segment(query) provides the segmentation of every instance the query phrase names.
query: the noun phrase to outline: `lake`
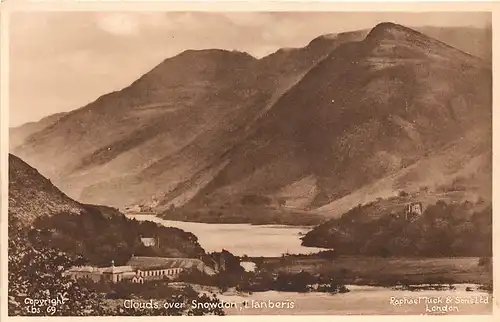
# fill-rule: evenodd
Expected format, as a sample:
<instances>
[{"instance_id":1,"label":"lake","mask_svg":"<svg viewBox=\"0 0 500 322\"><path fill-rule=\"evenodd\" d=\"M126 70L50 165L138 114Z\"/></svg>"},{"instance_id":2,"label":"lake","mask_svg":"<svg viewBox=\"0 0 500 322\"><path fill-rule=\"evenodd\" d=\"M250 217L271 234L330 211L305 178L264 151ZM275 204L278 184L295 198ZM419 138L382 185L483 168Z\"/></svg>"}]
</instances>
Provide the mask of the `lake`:
<instances>
[{"instance_id":1,"label":"lake","mask_svg":"<svg viewBox=\"0 0 500 322\"><path fill-rule=\"evenodd\" d=\"M196 235L201 246L208 252L220 251L224 249L237 256L241 256L245 255L250 256L276 257L288 252L292 254L305 254L312 253L325 249L312 247L306 247L301 245L300 235L308 232L312 228L306 227L267 225L235 224L217 224L186 222L166 220L151 215L133 214L127 214L127 218L141 221L146 220L155 222L167 227L175 227Z\"/></svg>"},{"instance_id":2,"label":"lake","mask_svg":"<svg viewBox=\"0 0 500 322\"><path fill-rule=\"evenodd\" d=\"M477 285L458 284L455 290L424 290L418 291L396 290L390 288L370 286L354 285L347 286L351 292L343 294L280 292L275 291L259 292L251 294L228 292L217 295L222 300L237 306L225 310L228 315L307 315L360 315L381 314L385 315L432 314L444 314L429 311L446 306L447 297L452 301L449 306L452 311L445 314L492 314L492 299L488 293L477 290ZM168 227L176 227L192 233L198 237L200 245L208 252L218 251L225 249L236 255L275 257L287 252L296 254L316 252L323 249L319 248L304 247L300 243L300 233L306 233L310 228L304 227L265 225L261 226L246 224L212 224L174 221L166 220L150 215L136 215L126 215L131 219L153 221ZM397 305L398 301L416 300L421 297L420 303ZM278 302L287 307L262 307L261 303L272 303L276 306ZM454 303L458 301L479 301L487 299L487 303ZM436 304L425 303L425 298L436 301L444 301ZM474 291L470 292L465 291L467 286L472 287ZM289 306L293 301L293 309ZM247 305L242 304L246 301Z\"/></svg>"},{"instance_id":3,"label":"lake","mask_svg":"<svg viewBox=\"0 0 500 322\"><path fill-rule=\"evenodd\" d=\"M442 314L492 314L492 297L488 293L476 290L476 285L455 284L456 290L446 290L442 291L434 290L410 291L396 290L383 287L348 285L350 292L342 294L284 292L271 291L254 293L250 295L244 294L217 294L222 301L235 304L235 308L229 308L225 310L228 315L357 315L371 315L375 314L388 315L414 315L427 314L431 315ZM275 306L281 302L281 308L269 308L271 302ZM467 286L472 287L475 291L469 292L465 290ZM448 312L442 312L445 305L447 308ZM262 303L267 303L267 307L263 307ZM447 305L447 299L451 302Z\"/></svg>"}]
</instances>

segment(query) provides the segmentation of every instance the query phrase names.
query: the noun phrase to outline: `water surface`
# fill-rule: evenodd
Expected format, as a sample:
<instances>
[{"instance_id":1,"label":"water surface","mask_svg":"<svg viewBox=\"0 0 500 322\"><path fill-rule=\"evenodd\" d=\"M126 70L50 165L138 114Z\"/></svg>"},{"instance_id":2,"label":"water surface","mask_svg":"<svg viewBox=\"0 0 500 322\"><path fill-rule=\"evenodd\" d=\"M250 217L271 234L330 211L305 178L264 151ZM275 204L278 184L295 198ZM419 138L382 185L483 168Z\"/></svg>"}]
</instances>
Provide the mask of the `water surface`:
<instances>
[{"instance_id":1,"label":"water surface","mask_svg":"<svg viewBox=\"0 0 500 322\"><path fill-rule=\"evenodd\" d=\"M155 222L167 227L175 227L191 233L197 236L200 244L207 252L221 251L223 249L227 250L233 254L239 256L247 255L250 256L260 256L269 257L280 256L285 253L298 254L305 254L312 253L325 249L312 247L306 247L301 245L300 235L308 232L312 228L304 227L272 225L230 224L217 224L186 222L166 220L151 215L129 214L126 218L140 220L147 220Z\"/></svg>"},{"instance_id":2,"label":"water surface","mask_svg":"<svg viewBox=\"0 0 500 322\"><path fill-rule=\"evenodd\" d=\"M232 315L298 315L372 315L376 314L385 315L417 315L426 314L430 315L443 314L449 315L466 314L492 314L492 298L488 293L476 290L477 286L472 284L474 291L468 293L465 289L468 285L455 285L456 290L445 290L441 291L433 290L411 291L395 290L390 288L366 286L348 285L350 292L342 294L284 292L271 291L254 293L250 295L240 294L224 294L218 295L221 300L237 304L235 308L226 309L227 314ZM257 307L251 303L263 303L282 303L283 308ZM449 312L435 311L441 310L444 306L448 306ZM396 300L405 301L409 304L398 305ZM419 303L409 305L410 300L417 302L420 297ZM443 302L438 304L426 303L426 298L430 302ZM476 300L488 303L463 303L466 302L476 302ZM293 302L293 308L286 304ZM452 302L446 304L447 299ZM241 303L247 302L246 306Z\"/></svg>"}]
</instances>

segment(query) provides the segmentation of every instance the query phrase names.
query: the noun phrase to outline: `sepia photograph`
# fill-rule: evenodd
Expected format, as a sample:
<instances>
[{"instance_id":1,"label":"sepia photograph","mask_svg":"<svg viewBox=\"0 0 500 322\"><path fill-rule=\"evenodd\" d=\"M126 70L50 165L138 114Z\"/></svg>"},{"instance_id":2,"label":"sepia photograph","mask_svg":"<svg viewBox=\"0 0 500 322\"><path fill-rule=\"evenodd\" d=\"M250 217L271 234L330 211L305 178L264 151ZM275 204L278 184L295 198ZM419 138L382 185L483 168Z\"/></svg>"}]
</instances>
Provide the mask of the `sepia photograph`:
<instances>
[{"instance_id":1,"label":"sepia photograph","mask_svg":"<svg viewBox=\"0 0 500 322\"><path fill-rule=\"evenodd\" d=\"M8 174L8 262L7 307L9 316L385 315L492 315L493 307L492 143L493 139L492 12L482 11L233 11L44 11L11 11L8 16L8 98Z\"/></svg>"}]
</instances>

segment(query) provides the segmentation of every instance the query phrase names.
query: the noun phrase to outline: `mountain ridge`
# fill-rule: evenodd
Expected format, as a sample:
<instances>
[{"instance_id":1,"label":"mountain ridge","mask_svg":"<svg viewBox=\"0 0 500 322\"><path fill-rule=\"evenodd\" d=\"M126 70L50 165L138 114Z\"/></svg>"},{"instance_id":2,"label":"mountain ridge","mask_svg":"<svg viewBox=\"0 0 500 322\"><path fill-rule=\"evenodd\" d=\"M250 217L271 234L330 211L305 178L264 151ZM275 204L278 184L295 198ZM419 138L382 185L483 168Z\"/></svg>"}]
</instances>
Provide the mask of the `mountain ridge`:
<instances>
[{"instance_id":1,"label":"mountain ridge","mask_svg":"<svg viewBox=\"0 0 500 322\"><path fill-rule=\"evenodd\" d=\"M409 28L391 23L378 25L369 32L363 31L316 38L303 48L278 51L258 60L246 54L215 50L226 59L191 63L183 58L200 53L189 51L174 61L167 59L124 90L105 95L77 112L82 116L71 121L65 116L65 125L54 125L18 150L37 164L45 164L57 155L65 154L50 166L43 166L44 170L66 190L87 201L125 206L121 199L125 198L131 204L159 199L162 207L169 207L174 199L176 206L200 202L205 195L255 193L282 195L285 188L312 175L316 183L308 188L319 191L308 207L318 208L359 189L368 182L380 179L425 157L426 151L435 149L479 124L488 128L491 81L491 71L482 60ZM348 163L354 158L362 161L360 171ZM469 120L468 107L477 108L477 114ZM122 111L118 121L112 118L114 111ZM83 128L84 124L92 125L94 134ZM396 114L389 110L391 106L400 106ZM364 171L368 176L362 179L358 174ZM363 146L367 149L354 149L349 146ZM334 146L341 156L332 154ZM336 118L345 119L343 126ZM77 149L90 152L83 155ZM443 136L435 138L439 130ZM70 142L79 142L73 148Z\"/></svg>"}]
</instances>

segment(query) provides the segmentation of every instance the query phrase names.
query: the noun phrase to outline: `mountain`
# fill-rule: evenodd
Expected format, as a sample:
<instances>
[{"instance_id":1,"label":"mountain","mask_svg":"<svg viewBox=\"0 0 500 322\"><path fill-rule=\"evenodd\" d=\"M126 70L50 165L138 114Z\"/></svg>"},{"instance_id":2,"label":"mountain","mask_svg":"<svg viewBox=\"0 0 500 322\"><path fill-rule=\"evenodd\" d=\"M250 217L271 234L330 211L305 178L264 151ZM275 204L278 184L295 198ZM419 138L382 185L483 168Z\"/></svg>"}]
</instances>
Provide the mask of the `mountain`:
<instances>
[{"instance_id":1,"label":"mountain","mask_svg":"<svg viewBox=\"0 0 500 322\"><path fill-rule=\"evenodd\" d=\"M360 31L326 35L319 37L311 42L304 50L300 48L284 49L278 50L277 52L263 58L260 69L268 72L274 69L276 78L291 69L297 70L299 75L301 74L300 70L307 67L311 61L317 60L325 50L331 50L341 43L351 41L357 41L361 40L368 34L370 30L358 30ZM425 26L423 27L415 27L414 29L450 45L465 52L488 61L492 60L492 33L491 28L453 27L439 27ZM36 122L32 122L11 128L10 137L11 150L26 140L29 136L50 126L67 113L63 112L47 116ZM298 63L307 66L301 67L289 66ZM324 50L320 47L325 46Z\"/></svg>"},{"instance_id":2,"label":"mountain","mask_svg":"<svg viewBox=\"0 0 500 322\"><path fill-rule=\"evenodd\" d=\"M23 124L17 127L10 128L9 138L10 150L14 149L25 141L27 138L36 133L51 126L64 116L67 112L62 112L47 116L36 122L31 122Z\"/></svg>"},{"instance_id":3,"label":"mountain","mask_svg":"<svg viewBox=\"0 0 500 322\"><path fill-rule=\"evenodd\" d=\"M492 31L491 26L483 28L463 27L439 27L425 26L416 28L414 29L443 42L469 54L473 55L489 62L492 62Z\"/></svg>"},{"instance_id":4,"label":"mountain","mask_svg":"<svg viewBox=\"0 0 500 322\"><path fill-rule=\"evenodd\" d=\"M317 208L344 197L366 186L423 162L425 158L440 151L459 138L464 139L453 147L468 145L471 154L456 154L458 165L470 158L482 155L491 156L491 69L483 61L410 29L398 25L386 23L376 26L363 41L348 43L338 48L312 69L296 85L280 98L252 134L232 151L224 168L205 190L205 194L218 193L228 195L242 192L269 195L276 194L289 199L301 199L301 206ZM430 169L425 169L420 176L409 177L406 183L415 184L432 174ZM491 157L486 157L486 163L491 162Z\"/></svg>"},{"instance_id":5,"label":"mountain","mask_svg":"<svg viewBox=\"0 0 500 322\"><path fill-rule=\"evenodd\" d=\"M32 135L13 151L36 166L71 196L87 202L122 207L129 204L148 203L160 210L173 206L195 209L208 203L221 205L249 195L261 195L285 201L285 208L303 209L336 216L360 202L393 195L402 189L418 190L424 187L435 189L461 179L474 194L488 194L491 177L491 64L417 31L391 23L381 23L371 30L320 36L303 48L283 49L259 60L243 53L218 50L187 51L165 61L125 89L103 96L91 104L69 113L52 125ZM455 39L456 44L469 44L465 39L459 43L456 33L433 30L442 39Z\"/></svg>"},{"instance_id":6,"label":"mountain","mask_svg":"<svg viewBox=\"0 0 500 322\"><path fill-rule=\"evenodd\" d=\"M125 89L104 96L82 108L67 114L55 124L31 136L14 152L38 167L45 176L49 177L72 197L88 202L121 206L149 199L158 193L169 191L189 180L208 181L220 168L218 161L273 104L288 88L294 84L313 66L341 43L360 38L361 34L354 32L328 37L319 37L304 48L281 50L263 59L258 60L244 53L219 50L186 51L165 61Z\"/></svg>"},{"instance_id":7,"label":"mountain","mask_svg":"<svg viewBox=\"0 0 500 322\"><path fill-rule=\"evenodd\" d=\"M118 264L124 264L132 254L149 256L182 257L198 258L205 253L194 235L173 227L163 227L151 222L140 222L129 220L117 210L110 207L82 204L70 198L63 193L37 171L15 155L9 154L9 225L16 222L19 227L27 228L30 232L27 236L31 242L40 242L46 247L53 247L64 251L69 254L82 255L92 264L107 266L113 259ZM161 246L149 247L144 247L139 239L143 236L152 236L161 242Z\"/></svg>"}]
</instances>

